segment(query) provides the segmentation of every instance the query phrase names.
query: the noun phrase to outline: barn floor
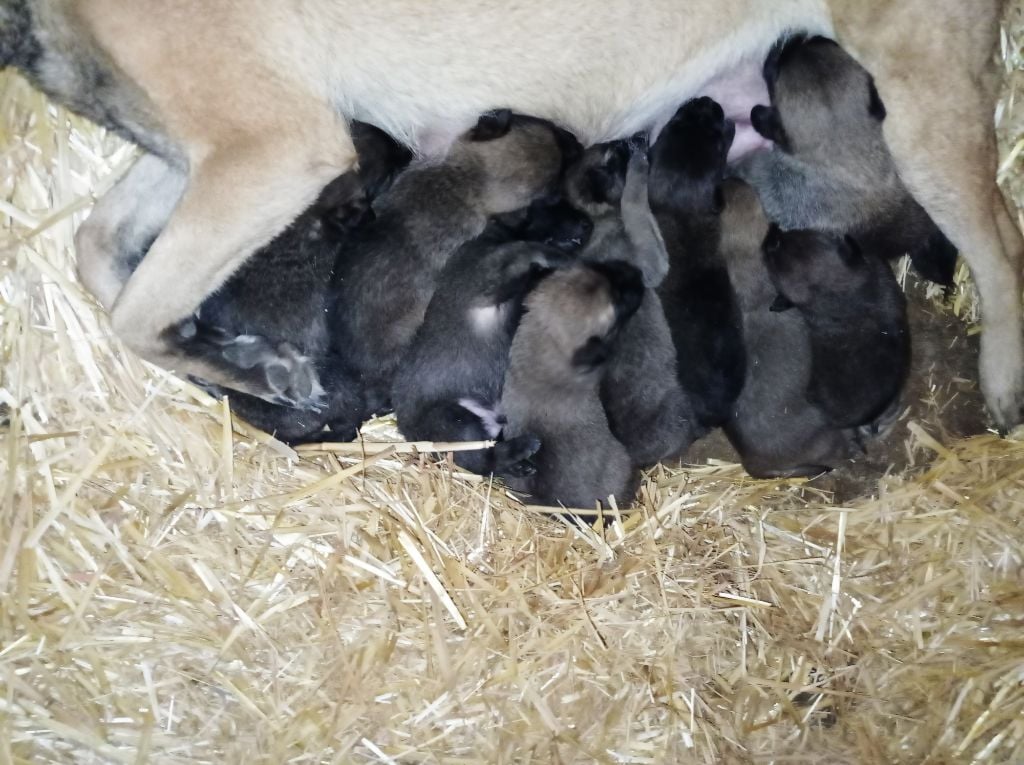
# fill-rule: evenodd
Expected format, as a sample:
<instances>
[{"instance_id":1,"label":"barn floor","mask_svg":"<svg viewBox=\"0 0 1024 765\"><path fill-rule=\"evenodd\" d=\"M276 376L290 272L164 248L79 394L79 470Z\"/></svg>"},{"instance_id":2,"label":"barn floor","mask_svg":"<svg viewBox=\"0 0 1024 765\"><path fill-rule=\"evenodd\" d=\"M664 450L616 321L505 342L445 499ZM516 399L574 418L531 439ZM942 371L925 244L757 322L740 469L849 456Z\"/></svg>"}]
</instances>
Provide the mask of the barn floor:
<instances>
[{"instance_id":1,"label":"barn floor","mask_svg":"<svg viewBox=\"0 0 1024 765\"><path fill-rule=\"evenodd\" d=\"M810 484L749 481L721 446L709 442L688 457L696 466L652 470L634 515L611 515L595 530L585 530L517 505L501 488L394 445L394 424L382 419L365 427L363 443L298 453L244 426L197 389L127 354L73 276L72 234L92 202L132 161L130 147L56 108L8 73L0 86L0 763L495 763L1024 762L1024 441L988 434L976 387L973 295L967 278L947 301L911 283L917 366L908 412L866 462ZM1023 204L1024 92L1024 0L1012 2L1004 48L1008 82L999 115L1006 191Z\"/></svg>"}]
</instances>

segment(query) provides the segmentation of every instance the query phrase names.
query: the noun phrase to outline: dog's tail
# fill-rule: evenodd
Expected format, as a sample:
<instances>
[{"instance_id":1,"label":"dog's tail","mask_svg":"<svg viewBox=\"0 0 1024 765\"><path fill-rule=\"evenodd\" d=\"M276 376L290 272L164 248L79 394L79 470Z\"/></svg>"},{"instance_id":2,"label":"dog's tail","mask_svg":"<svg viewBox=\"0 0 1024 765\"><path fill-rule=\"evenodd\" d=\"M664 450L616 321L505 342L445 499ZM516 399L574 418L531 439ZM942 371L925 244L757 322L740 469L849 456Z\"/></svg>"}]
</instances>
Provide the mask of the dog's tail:
<instances>
[{"instance_id":1,"label":"dog's tail","mask_svg":"<svg viewBox=\"0 0 1024 765\"><path fill-rule=\"evenodd\" d=\"M0 70L9 66L13 66L24 71L31 67L40 50L35 36L32 21L32 15L29 5L29 0L0 0Z\"/></svg>"}]
</instances>

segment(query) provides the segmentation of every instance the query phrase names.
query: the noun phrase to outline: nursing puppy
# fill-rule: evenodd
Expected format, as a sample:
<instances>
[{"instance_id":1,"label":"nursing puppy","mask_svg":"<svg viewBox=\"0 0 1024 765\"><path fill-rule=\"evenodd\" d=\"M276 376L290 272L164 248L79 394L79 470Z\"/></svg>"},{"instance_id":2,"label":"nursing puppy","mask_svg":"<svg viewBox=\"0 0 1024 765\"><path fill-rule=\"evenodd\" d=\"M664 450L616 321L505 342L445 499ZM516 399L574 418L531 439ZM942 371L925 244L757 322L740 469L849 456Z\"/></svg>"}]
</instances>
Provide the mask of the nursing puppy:
<instances>
[{"instance_id":1,"label":"nursing puppy","mask_svg":"<svg viewBox=\"0 0 1024 765\"><path fill-rule=\"evenodd\" d=\"M754 107L750 118L755 129L775 144L775 151L754 153L739 165L739 174L758 189L769 218L787 229L810 229L852 235L865 249L891 259L909 253L916 269L927 279L948 286L952 284L957 257L956 248L946 239L901 181L883 135L884 106L870 74L832 40L797 36L779 44L765 62L765 77L773 105Z\"/></svg>"},{"instance_id":2,"label":"nursing puppy","mask_svg":"<svg viewBox=\"0 0 1024 765\"><path fill-rule=\"evenodd\" d=\"M773 225L764 243L765 262L772 282L780 293L775 309L785 310L793 306L808 326L811 351L811 373L807 391L808 400L822 410L834 426L846 428L869 426L896 406L910 367L910 338L905 298L888 264L876 255L863 249L851 238L804 230L783 232Z\"/></svg>"},{"instance_id":3,"label":"nursing puppy","mask_svg":"<svg viewBox=\"0 0 1024 765\"><path fill-rule=\"evenodd\" d=\"M253 425L290 444L306 440L330 425L332 440L351 440L365 417L362 384L343 357L330 349L326 318L330 282L335 263L353 231L373 218L371 202L387 189L411 160L411 153L378 128L357 122L351 129L359 152L361 192L354 197L348 194L343 180L340 197L336 182L327 186L316 203L268 245L257 252L224 286L201 304L194 321L182 325L184 347L202 338L202 348L229 356L239 369L288 378L292 370L285 366L290 359L303 366L312 361L311 372L297 392L304 397L312 396L314 388L321 385L323 406L313 410L278 404L217 386L206 386L213 395L228 395L233 412Z\"/></svg>"},{"instance_id":4,"label":"nursing puppy","mask_svg":"<svg viewBox=\"0 0 1024 765\"><path fill-rule=\"evenodd\" d=\"M813 476L836 467L858 453L854 435L833 425L822 410L807 400L807 391L812 375L812 353L808 327L797 311L772 312L778 293L762 257L762 246L770 227L755 191L740 180L727 180L723 186L722 251L741 310L746 357L744 386L734 406L734 415L723 427L748 473L757 478Z\"/></svg>"},{"instance_id":5,"label":"nursing puppy","mask_svg":"<svg viewBox=\"0 0 1024 765\"><path fill-rule=\"evenodd\" d=\"M550 269L564 265L589 234L590 221L565 203L558 205L536 205L515 215L495 217L480 236L462 246L444 267L422 323L396 375L393 397L400 432L410 441L462 442L501 439L505 420L501 400L510 347L526 292ZM478 474L517 475L527 470L525 461L540 445L532 436L502 440L492 449L454 453L455 464Z\"/></svg>"},{"instance_id":6,"label":"nursing puppy","mask_svg":"<svg viewBox=\"0 0 1024 765\"><path fill-rule=\"evenodd\" d=\"M725 120L722 108L708 97L685 103L661 132L651 150L650 200L669 255L670 271L658 291L675 347L677 376L692 405L698 436L728 421L743 384L745 359L741 319L727 268L720 252L722 201L720 187L725 171L727 154L734 135L734 126Z\"/></svg>"},{"instance_id":7,"label":"nursing puppy","mask_svg":"<svg viewBox=\"0 0 1024 765\"><path fill-rule=\"evenodd\" d=\"M490 216L526 207L536 198L556 190L567 156L579 148L573 139L549 124L500 112L481 118L479 125L457 141L443 163L409 169L375 205L376 219L350 239L334 270L328 323L332 345L363 382L368 415L389 410L394 373L421 323L445 263L461 245L481 234Z\"/></svg>"},{"instance_id":8,"label":"nursing puppy","mask_svg":"<svg viewBox=\"0 0 1024 765\"><path fill-rule=\"evenodd\" d=\"M613 435L626 446L636 465L647 466L686 449L695 437L692 410L676 376L676 358L670 332L655 289L668 271L668 256L648 200L648 166L643 148L634 140L592 146L568 172L565 186L567 199L593 219L593 232L580 257L592 263L628 262L640 270L647 292L635 315L621 327L602 376L601 397Z\"/></svg>"},{"instance_id":9,"label":"nursing puppy","mask_svg":"<svg viewBox=\"0 0 1024 765\"><path fill-rule=\"evenodd\" d=\"M554 120L589 144L621 138L665 124L680 103L705 92L727 106L727 116L737 121L764 99L757 71L775 40L795 29L834 37L872 72L888 110L884 133L906 187L969 260L984 308L981 387L1000 428L1019 423L1024 401L1024 346L1018 262L1024 242L994 182L997 152L992 122L998 79L993 62L1005 0L797 0L785 2L691 0L681 14L678 0L652 0L637 14L635 3L526 0L518 2L380 0L370 5L349 0L309 0L301 13L286 12L277 0L226 1L0 0L0 66L15 65L52 98L135 141L147 152L98 204L76 238L81 281L111 313L112 327L132 350L167 368L231 386L238 370L224 358L216 363L181 350L175 328L247 258L302 212L330 180L355 168L356 154L343 123L358 118L383 127L422 155L437 155L482 112L500 106ZM146 260L123 288L117 269L120 238L137 239L140 231L159 233ZM755 133L741 123L733 153L757 144ZM240 384L256 396L276 395L251 378Z\"/></svg>"},{"instance_id":10,"label":"nursing puppy","mask_svg":"<svg viewBox=\"0 0 1024 765\"><path fill-rule=\"evenodd\" d=\"M582 263L556 271L544 279L525 299L525 313L511 345L509 366L502 396L502 408L506 417L506 439L539 438L539 448L531 459L532 475L508 478L509 487L527 496L530 503L592 509L599 503L607 505L611 496L622 506L631 502L637 489L637 474L628 450L611 432L599 391L606 363L617 341L617 330L628 322L645 297L641 274L634 266L620 262Z\"/></svg>"}]
</instances>

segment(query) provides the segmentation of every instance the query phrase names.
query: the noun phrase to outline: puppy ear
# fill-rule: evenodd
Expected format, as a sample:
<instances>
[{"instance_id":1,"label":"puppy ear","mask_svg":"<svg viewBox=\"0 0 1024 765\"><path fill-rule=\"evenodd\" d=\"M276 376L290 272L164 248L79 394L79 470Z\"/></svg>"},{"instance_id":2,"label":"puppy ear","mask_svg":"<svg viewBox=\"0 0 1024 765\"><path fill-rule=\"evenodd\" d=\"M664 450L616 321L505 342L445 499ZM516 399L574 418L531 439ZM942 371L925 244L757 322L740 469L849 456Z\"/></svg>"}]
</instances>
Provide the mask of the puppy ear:
<instances>
[{"instance_id":1,"label":"puppy ear","mask_svg":"<svg viewBox=\"0 0 1024 765\"><path fill-rule=\"evenodd\" d=\"M713 195L713 205L712 209L715 214L719 214L723 213L726 207L725 195L721 185L720 184L715 187Z\"/></svg>"},{"instance_id":2,"label":"puppy ear","mask_svg":"<svg viewBox=\"0 0 1024 765\"><path fill-rule=\"evenodd\" d=\"M389 187L395 178L412 160L412 151L406 146L401 144L384 131L372 125L358 121L351 121L350 130L359 160L359 177L368 197L372 200Z\"/></svg>"},{"instance_id":3,"label":"puppy ear","mask_svg":"<svg viewBox=\"0 0 1024 765\"><path fill-rule=\"evenodd\" d=\"M765 253L778 251L782 245L782 231L778 224L773 222L770 226L768 231L762 244L762 249Z\"/></svg>"},{"instance_id":4,"label":"puppy ear","mask_svg":"<svg viewBox=\"0 0 1024 765\"><path fill-rule=\"evenodd\" d=\"M855 266L861 264L864 260L864 255L857 241L851 235L845 235L838 246L838 252L843 262L850 266Z\"/></svg>"},{"instance_id":5,"label":"puppy ear","mask_svg":"<svg viewBox=\"0 0 1024 765\"><path fill-rule=\"evenodd\" d=\"M476 125L468 134L469 140L478 142L494 140L507 135L511 128L513 115L510 109L501 109L485 113L480 116Z\"/></svg>"},{"instance_id":6,"label":"puppy ear","mask_svg":"<svg viewBox=\"0 0 1024 765\"><path fill-rule=\"evenodd\" d=\"M608 282L616 315L617 323L621 324L631 317L639 309L646 291L643 282L642 272L632 264L624 261L616 261L598 262L589 264L591 268L605 276Z\"/></svg>"},{"instance_id":7,"label":"puppy ear","mask_svg":"<svg viewBox=\"0 0 1024 765\"><path fill-rule=\"evenodd\" d=\"M605 337L591 336L585 344L576 350L572 359L572 365L582 370L591 371L607 361L610 354L609 343Z\"/></svg>"},{"instance_id":8,"label":"puppy ear","mask_svg":"<svg viewBox=\"0 0 1024 765\"><path fill-rule=\"evenodd\" d=\"M761 135L784 149L788 146L788 139L778 109L773 106L755 105L751 112L751 125Z\"/></svg>"},{"instance_id":9,"label":"puppy ear","mask_svg":"<svg viewBox=\"0 0 1024 765\"><path fill-rule=\"evenodd\" d=\"M869 78L869 113L880 122L886 118L887 114L884 104L878 92L873 78Z\"/></svg>"},{"instance_id":10,"label":"puppy ear","mask_svg":"<svg viewBox=\"0 0 1024 765\"><path fill-rule=\"evenodd\" d=\"M773 313L779 313L787 311L795 307L794 303L786 297L779 293L768 309Z\"/></svg>"}]
</instances>

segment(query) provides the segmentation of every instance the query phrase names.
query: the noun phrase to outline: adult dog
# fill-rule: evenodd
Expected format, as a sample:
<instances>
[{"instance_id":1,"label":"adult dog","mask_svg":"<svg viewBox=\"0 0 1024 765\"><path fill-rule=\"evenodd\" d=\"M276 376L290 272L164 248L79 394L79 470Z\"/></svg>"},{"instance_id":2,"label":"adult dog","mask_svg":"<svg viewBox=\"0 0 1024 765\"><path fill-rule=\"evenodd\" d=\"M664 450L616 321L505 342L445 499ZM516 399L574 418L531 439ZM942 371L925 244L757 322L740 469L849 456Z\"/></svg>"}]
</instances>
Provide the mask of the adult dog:
<instances>
[{"instance_id":1,"label":"adult dog","mask_svg":"<svg viewBox=\"0 0 1024 765\"><path fill-rule=\"evenodd\" d=\"M711 95L742 121L763 97L760 64L779 37L797 30L834 37L872 73L889 114L884 132L906 186L969 261L982 301L981 385L997 424L1004 429L1019 423L1024 399L1024 344L1018 263L1024 242L995 185L996 145L991 125L997 80L993 59L1004 0L649 0L518 0L374 0L0 0L0 65L14 64L52 98L136 141L147 152L96 208L78 234L79 270L84 283L111 313L114 330L139 354L164 366L263 396L267 392L237 383L231 367L184 353L173 330L252 253L297 216L331 179L354 168L355 154L346 121L356 118L379 126L425 155L438 154L483 111L500 107L553 120L588 144L660 128L681 103L698 94ZM147 240L157 236L145 259L124 286L118 265L127 243Z\"/></svg>"}]
</instances>

